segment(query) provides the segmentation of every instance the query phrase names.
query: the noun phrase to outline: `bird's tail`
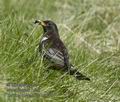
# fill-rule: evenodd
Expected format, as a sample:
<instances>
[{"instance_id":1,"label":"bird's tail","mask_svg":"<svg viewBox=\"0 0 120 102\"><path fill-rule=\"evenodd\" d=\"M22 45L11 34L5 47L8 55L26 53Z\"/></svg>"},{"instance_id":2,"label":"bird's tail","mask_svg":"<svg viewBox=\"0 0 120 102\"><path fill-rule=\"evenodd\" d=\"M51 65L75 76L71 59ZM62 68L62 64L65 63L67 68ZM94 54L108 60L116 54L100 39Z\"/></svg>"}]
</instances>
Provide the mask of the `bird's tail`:
<instances>
[{"instance_id":1,"label":"bird's tail","mask_svg":"<svg viewBox=\"0 0 120 102\"><path fill-rule=\"evenodd\" d=\"M81 80L86 80L90 81L90 78L87 77L79 72L78 70L74 69L74 65L73 67L72 65L69 71L69 74L72 75L74 75L76 79Z\"/></svg>"}]
</instances>

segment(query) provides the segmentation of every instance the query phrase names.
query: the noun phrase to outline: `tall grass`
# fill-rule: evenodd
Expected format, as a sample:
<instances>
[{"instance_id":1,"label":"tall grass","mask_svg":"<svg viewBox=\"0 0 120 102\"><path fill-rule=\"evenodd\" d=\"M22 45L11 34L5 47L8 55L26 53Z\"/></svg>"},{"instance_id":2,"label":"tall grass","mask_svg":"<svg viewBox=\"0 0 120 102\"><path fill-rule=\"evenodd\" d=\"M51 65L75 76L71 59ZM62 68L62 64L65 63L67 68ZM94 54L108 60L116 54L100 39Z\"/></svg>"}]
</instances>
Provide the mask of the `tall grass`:
<instances>
[{"instance_id":1,"label":"tall grass","mask_svg":"<svg viewBox=\"0 0 120 102\"><path fill-rule=\"evenodd\" d=\"M120 100L120 36L120 0L33 0L0 0L0 102L43 102L65 102L119 102ZM84 81L78 81L73 77L60 72L47 69L48 64L43 64L43 60L38 51L37 50L40 38L43 32L41 26L35 26L33 23L35 19L40 19L42 20L49 19L55 22L58 26L60 35L62 40L65 44L69 51L70 61L77 67L79 71L90 77L91 81L90 82ZM26 84L34 85L34 87L31 87L29 93L33 95L29 97L23 96L9 96L7 88L7 83ZM37 93L37 95L34 94Z\"/></svg>"}]
</instances>

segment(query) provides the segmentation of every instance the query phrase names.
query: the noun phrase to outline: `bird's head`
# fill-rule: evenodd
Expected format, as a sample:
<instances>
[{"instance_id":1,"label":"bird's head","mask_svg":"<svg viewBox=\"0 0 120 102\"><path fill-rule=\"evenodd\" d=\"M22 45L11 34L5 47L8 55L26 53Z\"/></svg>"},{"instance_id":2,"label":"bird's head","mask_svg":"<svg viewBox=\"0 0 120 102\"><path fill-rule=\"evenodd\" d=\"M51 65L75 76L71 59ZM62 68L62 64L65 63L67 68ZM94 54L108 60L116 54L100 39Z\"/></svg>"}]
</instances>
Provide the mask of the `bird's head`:
<instances>
[{"instance_id":1,"label":"bird's head","mask_svg":"<svg viewBox=\"0 0 120 102\"><path fill-rule=\"evenodd\" d=\"M39 20L35 20L35 22L33 23L41 25L43 28L45 33L46 32L51 32L58 33L58 29L56 24L52 21L48 20L43 21Z\"/></svg>"}]
</instances>

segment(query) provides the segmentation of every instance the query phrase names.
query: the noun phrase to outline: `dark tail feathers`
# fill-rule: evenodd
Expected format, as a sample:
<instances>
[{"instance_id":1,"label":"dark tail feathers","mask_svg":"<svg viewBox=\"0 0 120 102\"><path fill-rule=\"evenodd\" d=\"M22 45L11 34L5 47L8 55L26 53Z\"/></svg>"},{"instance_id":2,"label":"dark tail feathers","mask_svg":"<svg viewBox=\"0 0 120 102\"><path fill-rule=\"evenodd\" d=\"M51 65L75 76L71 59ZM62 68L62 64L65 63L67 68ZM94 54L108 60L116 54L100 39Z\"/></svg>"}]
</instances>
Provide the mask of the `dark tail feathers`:
<instances>
[{"instance_id":1,"label":"dark tail feathers","mask_svg":"<svg viewBox=\"0 0 120 102\"><path fill-rule=\"evenodd\" d=\"M89 78L82 74L78 71L75 69L74 70L72 65L71 68L69 72L70 75L74 75L76 79L81 80L86 80L90 81L90 78Z\"/></svg>"}]
</instances>

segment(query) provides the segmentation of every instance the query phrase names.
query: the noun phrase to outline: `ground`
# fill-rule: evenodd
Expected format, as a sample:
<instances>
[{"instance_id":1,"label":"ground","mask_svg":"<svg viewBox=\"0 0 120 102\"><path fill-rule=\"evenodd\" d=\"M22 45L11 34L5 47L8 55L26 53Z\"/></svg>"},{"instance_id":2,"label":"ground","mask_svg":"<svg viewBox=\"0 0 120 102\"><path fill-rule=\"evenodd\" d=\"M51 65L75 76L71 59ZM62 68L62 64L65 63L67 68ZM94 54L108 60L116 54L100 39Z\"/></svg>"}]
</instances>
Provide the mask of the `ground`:
<instances>
[{"instance_id":1,"label":"ground","mask_svg":"<svg viewBox=\"0 0 120 102\"><path fill-rule=\"evenodd\" d=\"M33 0L0 0L0 102L120 102L120 0ZM39 41L43 32L42 28L33 24L36 19L44 20L49 19L55 22L59 29L59 33L62 40L65 44L69 52L70 58L71 63L75 65L77 69L90 78L91 80L90 82L86 81L79 81L63 72L48 70L46 68L48 64L43 64L43 60L38 51L37 50Z\"/></svg>"}]
</instances>

